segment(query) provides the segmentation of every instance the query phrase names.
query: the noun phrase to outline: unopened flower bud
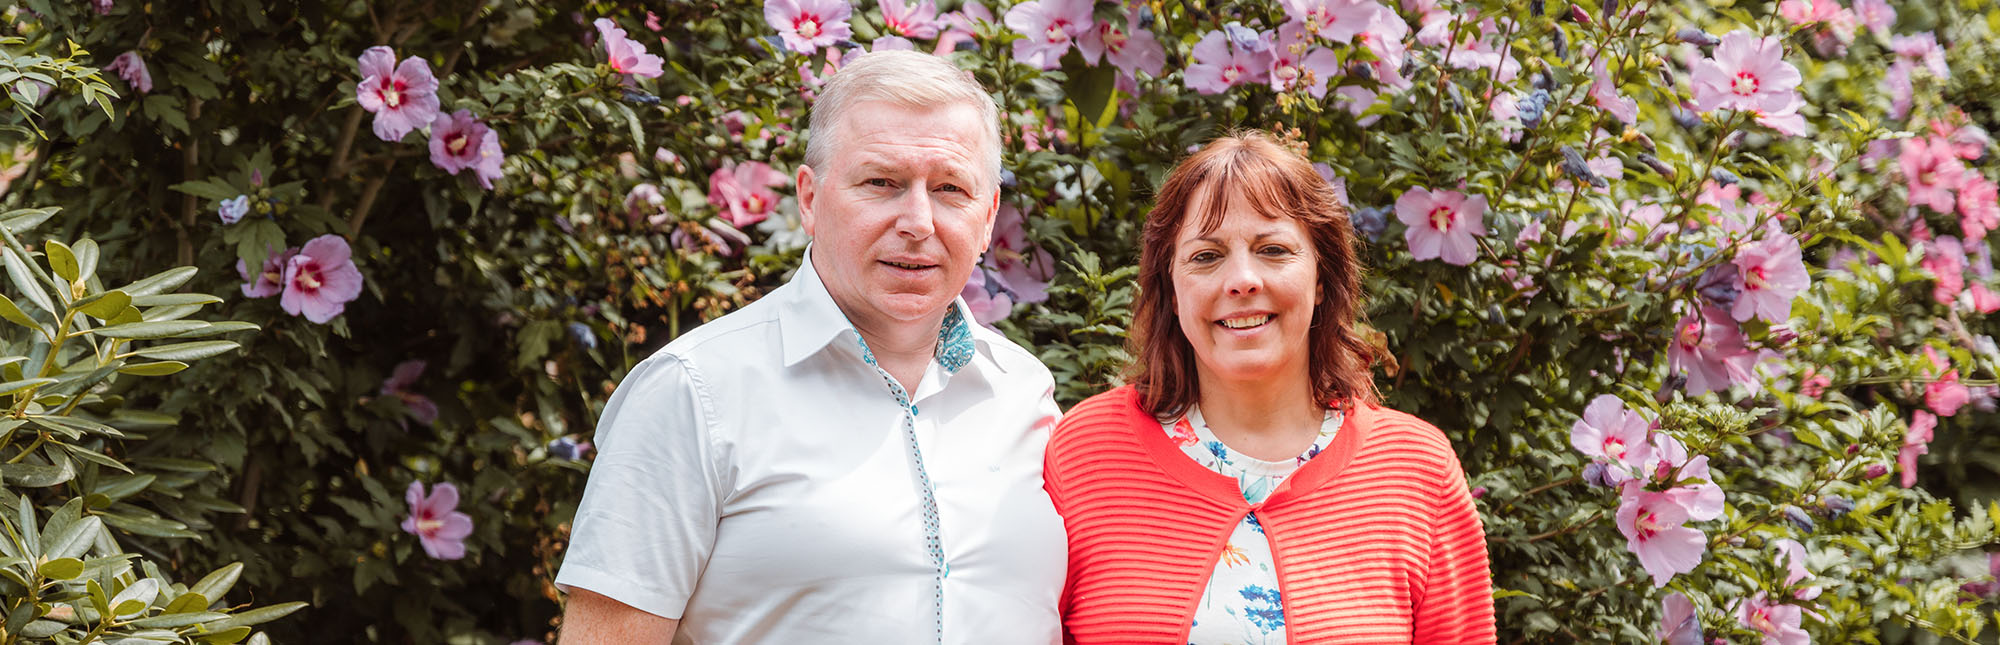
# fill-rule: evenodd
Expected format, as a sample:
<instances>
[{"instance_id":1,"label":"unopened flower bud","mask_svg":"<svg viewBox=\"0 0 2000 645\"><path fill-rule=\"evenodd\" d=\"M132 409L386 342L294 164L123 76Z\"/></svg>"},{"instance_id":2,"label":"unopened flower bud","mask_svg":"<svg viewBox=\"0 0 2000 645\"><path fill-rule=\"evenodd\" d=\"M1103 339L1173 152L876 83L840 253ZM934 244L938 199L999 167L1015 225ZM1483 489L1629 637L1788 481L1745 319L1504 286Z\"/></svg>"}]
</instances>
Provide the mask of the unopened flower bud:
<instances>
[{"instance_id":1,"label":"unopened flower bud","mask_svg":"<svg viewBox=\"0 0 2000 645\"><path fill-rule=\"evenodd\" d=\"M1545 9L1544 4L1544 0L1530 0L1529 7L1530 15L1534 17L1541 17L1544 13Z\"/></svg>"},{"instance_id":2,"label":"unopened flower bud","mask_svg":"<svg viewBox=\"0 0 2000 645\"><path fill-rule=\"evenodd\" d=\"M1587 25L1595 24L1591 15L1579 5L1572 4L1570 8L1570 19L1580 24Z\"/></svg>"},{"instance_id":3,"label":"unopened flower bud","mask_svg":"<svg viewBox=\"0 0 2000 645\"><path fill-rule=\"evenodd\" d=\"M1722 144L1725 149L1733 149L1740 148L1747 136L1747 131L1743 130L1738 130L1731 133L1724 138Z\"/></svg>"},{"instance_id":4,"label":"unopened flower bud","mask_svg":"<svg viewBox=\"0 0 2000 645\"><path fill-rule=\"evenodd\" d=\"M1593 461L1585 466L1582 472L1581 477L1584 482L1592 486L1599 487L1607 487L1611 485L1606 478L1606 468L1602 463Z\"/></svg>"},{"instance_id":5,"label":"unopened flower bud","mask_svg":"<svg viewBox=\"0 0 2000 645\"><path fill-rule=\"evenodd\" d=\"M1702 125L1702 119L1698 113L1682 104L1677 104L1671 107L1671 116L1675 123L1686 130L1694 130Z\"/></svg>"},{"instance_id":6,"label":"unopened flower bud","mask_svg":"<svg viewBox=\"0 0 2000 645\"><path fill-rule=\"evenodd\" d=\"M1618 0L1602 0L1600 9L1600 13L1608 18L1616 14L1619 6Z\"/></svg>"},{"instance_id":7,"label":"unopened flower bud","mask_svg":"<svg viewBox=\"0 0 2000 645\"><path fill-rule=\"evenodd\" d=\"M1822 502L1832 517L1837 518L1843 516L1852 511L1854 507L1854 503L1847 498L1835 495L1829 496Z\"/></svg>"},{"instance_id":8,"label":"unopened flower bud","mask_svg":"<svg viewBox=\"0 0 2000 645\"><path fill-rule=\"evenodd\" d=\"M1865 479L1876 479L1886 475L1889 469L1883 464L1871 464L1865 469L1864 476Z\"/></svg>"},{"instance_id":9,"label":"unopened flower bud","mask_svg":"<svg viewBox=\"0 0 2000 645\"><path fill-rule=\"evenodd\" d=\"M1674 394L1679 391L1685 386L1686 380L1685 374L1670 374L1663 378L1661 386L1655 393L1654 397L1656 402L1663 405L1674 400Z\"/></svg>"},{"instance_id":10,"label":"unopened flower bud","mask_svg":"<svg viewBox=\"0 0 2000 645\"><path fill-rule=\"evenodd\" d=\"M1563 158L1561 165L1562 170L1578 180L1599 188L1608 187L1608 181L1597 175L1588 165L1577 151L1568 145L1564 145L1559 148Z\"/></svg>"},{"instance_id":11,"label":"unopened flower bud","mask_svg":"<svg viewBox=\"0 0 2000 645\"><path fill-rule=\"evenodd\" d=\"M1699 46L1711 47L1720 43L1720 38L1693 27L1689 27L1679 30L1676 34L1676 39L1683 43L1692 44Z\"/></svg>"},{"instance_id":12,"label":"unopened flower bud","mask_svg":"<svg viewBox=\"0 0 2000 645\"><path fill-rule=\"evenodd\" d=\"M1815 530L1815 523L1812 517L1800 507L1794 506L1785 506L1783 513L1786 520L1802 532L1811 532Z\"/></svg>"},{"instance_id":13,"label":"unopened flower bud","mask_svg":"<svg viewBox=\"0 0 2000 645\"><path fill-rule=\"evenodd\" d=\"M1859 453L1860 447L1859 443L1849 443L1844 452L1845 456L1853 456Z\"/></svg>"},{"instance_id":14,"label":"unopened flower bud","mask_svg":"<svg viewBox=\"0 0 2000 645\"><path fill-rule=\"evenodd\" d=\"M1710 173L1710 178L1719 184L1725 186L1737 184L1741 181L1739 177L1733 173L1723 168L1713 168Z\"/></svg>"},{"instance_id":15,"label":"unopened flower bud","mask_svg":"<svg viewBox=\"0 0 2000 645\"><path fill-rule=\"evenodd\" d=\"M1770 327L1767 333L1767 342L1776 347L1783 347L1788 346L1797 340L1800 335L1788 324L1777 324Z\"/></svg>"},{"instance_id":16,"label":"unopened flower bud","mask_svg":"<svg viewBox=\"0 0 2000 645\"><path fill-rule=\"evenodd\" d=\"M1552 75L1546 70L1542 70L1535 73L1532 78L1532 86L1537 89L1544 90L1554 90L1554 81Z\"/></svg>"},{"instance_id":17,"label":"unopened flower bud","mask_svg":"<svg viewBox=\"0 0 2000 645\"><path fill-rule=\"evenodd\" d=\"M1553 41L1554 51L1558 59L1563 60L1568 60L1568 43L1564 32L1559 29L1553 33Z\"/></svg>"},{"instance_id":18,"label":"unopened flower bud","mask_svg":"<svg viewBox=\"0 0 2000 645\"><path fill-rule=\"evenodd\" d=\"M1636 157L1640 162L1648 168L1659 174L1669 182L1673 181L1676 175L1674 168L1651 154L1641 153Z\"/></svg>"},{"instance_id":19,"label":"unopened flower bud","mask_svg":"<svg viewBox=\"0 0 2000 645\"><path fill-rule=\"evenodd\" d=\"M1481 499L1488 493L1488 489L1484 485L1470 489L1470 494L1473 499Z\"/></svg>"}]
</instances>

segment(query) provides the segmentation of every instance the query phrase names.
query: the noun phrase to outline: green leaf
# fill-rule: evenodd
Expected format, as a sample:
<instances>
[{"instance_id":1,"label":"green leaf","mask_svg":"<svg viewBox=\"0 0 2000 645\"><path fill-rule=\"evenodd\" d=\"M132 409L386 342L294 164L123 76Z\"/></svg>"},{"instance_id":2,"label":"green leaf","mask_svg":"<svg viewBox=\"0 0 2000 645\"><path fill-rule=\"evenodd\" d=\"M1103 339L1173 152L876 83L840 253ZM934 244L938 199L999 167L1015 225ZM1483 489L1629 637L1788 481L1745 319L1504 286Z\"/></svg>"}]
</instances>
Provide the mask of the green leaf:
<instances>
[{"instance_id":1,"label":"green leaf","mask_svg":"<svg viewBox=\"0 0 2000 645\"><path fill-rule=\"evenodd\" d=\"M69 462L65 461L59 465L45 465L21 463L9 464L0 464L0 479L11 485L30 488L43 488L66 482L75 477L75 471Z\"/></svg>"},{"instance_id":2,"label":"green leaf","mask_svg":"<svg viewBox=\"0 0 2000 645\"><path fill-rule=\"evenodd\" d=\"M229 619L210 624L209 628L213 630L260 624L284 617L306 606L306 602L290 602L251 610L232 615Z\"/></svg>"},{"instance_id":3,"label":"green leaf","mask_svg":"<svg viewBox=\"0 0 2000 645\"><path fill-rule=\"evenodd\" d=\"M86 238L77 242L72 248L79 264L79 280L88 281L94 277L100 254L99 246L94 240Z\"/></svg>"},{"instance_id":4,"label":"green leaf","mask_svg":"<svg viewBox=\"0 0 2000 645\"><path fill-rule=\"evenodd\" d=\"M180 372L188 367L187 363L176 361L162 361L156 362L129 364L122 366L117 370L119 373L140 376L163 376Z\"/></svg>"},{"instance_id":5,"label":"green leaf","mask_svg":"<svg viewBox=\"0 0 2000 645\"><path fill-rule=\"evenodd\" d=\"M194 267L183 266L164 271L124 286L119 289L136 299L142 297L164 293L177 288L193 277L199 271Z\"/></svg>"},{"instance_id":6,"label":"green leaf","mask_svg":"<svg viewBox=\"0 0 2000 645\"><path fill-rule=\"evenodd\" d=\"M237 581L244 569L244 565L238 561L217 569L206 576L189 588L189 593L198 594L212 602L221 600Z\"/></svg>"},{"instance_id":7,"label":"green leaf","mask_svg":"<svg viewBox=\"0 0 2000 645\"><path fill-rule=\"evenodd\" d=\"M34 268L21 256L19 251L9 247L0 254L0 260L4 260L8 274L16 289L28 298L30 302L52 313L56 311L53 301L37 280Z\"/></svg>"},{"instance_id":8,"label":"green leaf","mask_svg":"<svg viewBox=\"0 0 2000 645\"><path fill-rule=\"evenodd\" d=\"M120 314L125 308L131 306L132 297L121 291L114 290L99 294L76 306L76 308L86 314L103 321L108 321Z\"/></svg>"},{"instance_id":9,"label":"green leaf","mask_svg":"<svg viewBox=\"0 0 2000 645\"><path fill-rule=\"evenodd\" d=\"M11 211L0 215L0 223L8 232L18 234L30 230L51 218L61 210L58 206L40 208L22 209Z\"/></svg>"},{"instance_id":10,"label":"green leaf","mask_svg":"<svg viewBox=\"0 0 2000 645\"><path fill-rule=\"evenodd\" d=\"M45 578L60 580L73 580L84 572L84 563L79 559L72 557L63 557L50 560L37 568L37 573Z\"/></svg>"},{"instance_id":11,"label":"green leaf","mask_svg":"<svg viewBox=\"0 0 2000 645\"><path fill-rule=\"evenodd\" d=\"M32 387L56 383L60 379L42 377L24 379L0 383L0 395L13 394Z\"/></svg>"},{"instance_id":12,"label":"green leaf","mask_svg":"<svg viewBox=\"0 0 2000 645\"><path fill-rule=\"evenodd\" d=\"M254 331L261 330L261 327L255 324L241 321L217 321L204 328L173 335L171 338L191 338L209 336L242 331Z\"/></svg>"},{"instance_id":13,"label":"green leaf","mask_svg":"<svg viewBox=\"0 0 2000 645\"><path fill-rule=\"evenodd\" d=\"M166 612L172 614L178 613L199 612L205 609L211 604L210 600L200 593L192 591L188 591L173 599L165 608ZM213 618L206 619L198 622L206 622L227 617L219 615Z\"/></svg>"},{"instance_id":14,"label":"green leaf","mask_svg":"<svg viewBox=\"0 0 2000 645\"><path fill-rule=\"evenodd\" d=\"M165 293L133 298L130 304L141 307L196 305L203 305L224 302L221 298L210 294L202 293Z\"/></svg>"},{"instance_id":15,"label":"green leaf","mask_svg":"<svg viewBox=\"0 0 2000 645\"><path fill-rule=\"evenodd\" d=\"M210 357L236 349L241 345L233 341L195 341L148 347L135 351L136 355L148 358L185 362Z\"/></svg>"},{"instance_id":16,"label":"green leaf","mask_svg":"<svg viewBox=\"0 0 2000 645\"><path fill-rule=\"evenodd\" d=\"M202 330L211 325L205 321L159 321L157 322L139 322L111 325L92 330L96 335L109 338L142 339L160 338Z\"/></svg>"},{"instance_id":17,"label":"green leaf","mask_svg":"<svg viewBox=\"0 0 2000 645\"><path fill-rule=\"evenodd\" d=\"M19 324L38 331L44 331L42 325L22 310L10 299L0 293L0 318Z\"/></svg>"},{"instance_id":18,"label":"green leaf","mask_svg":"<svg viewBox=\"0 0 2000 645\"><path fill-rule=\"evenodd\" d=\"M113 607L112 614L121 617L137 614L149 606L159 593L161 586L157 579L148 577L139 579L116 594L111 598L110 603Z\"/></svg>"},{"instance_id":19,"label":"green leaf","mask_svg":"<svg viewBox=\"0 0 2000 645\"><path fill-rule=\"evenodd\" d=\"M76 558L86 553L93 544L102 528L102 520L95 516L87 516L64 528L62 534L52 536L46 541L49 545L46 554L51 557L66 558Z\"/></svg>"},{"instance_id":20,"label":"green leaf","mask_svg":"<svg viewBox=\"0 0 2000 645\"><path fill-rule=\"evenodd\" d=\"M75 282L80 274L80 267L73 251L67 245L55 240L48 240L45 245L45 252L50 266L54 273L60 277L64 283Z\"/></svg>"},{"instance_id":21,"label":"green leaf","mask_svg":"<svg viewBox=\"0 0 2000 645\"><path fill-rule=\"evenodd\" d=\"M217 201L229 200L243 194L241 190L221 182L205 180L194 180L171 185L167 188L178 192Z\"/></svg>"},{"instance_id":22,"label":"green leaf","mask_svg":"<svg viewBox=\"0 0 2000 645\"><path fill-rule=\"evenodd\" d=\"M236 626L197 637L199 642L217 645L225 645L237 643L250 634L251 628L247 626Z\"/></svg>"},{"instance_id":23,"label":"green leaf","mask_svg":"<svg viewBox=\"0 0 2000 645\"><path fill-rule=\"evenodd\" d=\"M181 610L177 611L169 606L168 613L162 615L131 621L130 625L137 628L158 629L171 629L189 626L227 618L226 614L215 612ZM193 594L183 594L183 599ZM240 629L249 630L248 626Z\"/></svg>"},{"instance_id":24,"label":"green leaf","mask_svg":"<svg viewBox=\"0 0 2000 645\"><path fill-rule=\"evenodd\" d=\"M255 271L261 267L267 256L285 248L285 238L283 230L275 221L268 219L257 219L240 222L236 226L237 258Z\"/></svg>"}]
</instances>

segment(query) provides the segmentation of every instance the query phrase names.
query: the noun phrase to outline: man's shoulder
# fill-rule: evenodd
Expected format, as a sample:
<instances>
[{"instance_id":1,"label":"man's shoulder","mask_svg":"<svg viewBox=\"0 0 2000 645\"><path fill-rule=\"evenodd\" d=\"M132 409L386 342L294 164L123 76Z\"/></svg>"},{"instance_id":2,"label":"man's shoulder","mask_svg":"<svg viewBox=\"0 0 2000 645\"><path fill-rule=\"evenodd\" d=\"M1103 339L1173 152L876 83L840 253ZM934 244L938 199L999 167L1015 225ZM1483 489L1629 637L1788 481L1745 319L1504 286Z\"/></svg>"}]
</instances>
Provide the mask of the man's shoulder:
<instances>
[{"instance_id":1,"label":"man's shoulder","mask_svg":"<svg viewBox=\"0 0 2000 645\"><path fill-rule=\"evenodd\" d=\"M1003 334L983 325L972 324L973 341L986 345L991 358L1008 378L1032 381L1037 385L1053 385L1053 377L1045 365L1032 353Z\"/></svg>"},{"instance_id":2,"label":"man's shoulder","mask_svg":"<svg viewBox=\"0 0 2000 645\"><path fill-rule=\"evenodd\" d=\"M647 360L667 356L686 362L703 363L718 359L734 361L759 359L763 354L775 355L777 344L765 335L777 333L780 293L775 291L743 307L682 333Z\"/></svg>"}]
</instances>

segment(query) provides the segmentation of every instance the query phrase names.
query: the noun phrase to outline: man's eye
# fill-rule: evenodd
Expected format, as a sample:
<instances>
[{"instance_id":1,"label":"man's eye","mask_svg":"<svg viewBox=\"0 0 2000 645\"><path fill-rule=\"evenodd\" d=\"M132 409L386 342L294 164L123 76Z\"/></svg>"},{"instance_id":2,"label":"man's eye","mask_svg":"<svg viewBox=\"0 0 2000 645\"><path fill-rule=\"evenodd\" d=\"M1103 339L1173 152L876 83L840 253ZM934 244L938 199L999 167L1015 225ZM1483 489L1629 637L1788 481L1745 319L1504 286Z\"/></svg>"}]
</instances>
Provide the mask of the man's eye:
<instances>
[{"instance_id":1,"label":"man's eye","mask_svg":"<svg viewBox=\"0 0 2000 645\"><path fill-rule=\"evenodd\" d=\"M864 184L873 187L889 187L892 183L885 178L871 178L864 181Z\"/></svg>"},{"instance_id":2,"label":"man's eye","mask_svg":"<svg viewBox=\"0 0 2000 645\"><path fill-rule=\"evenodd\" d=\"M941 184L937 189L950 192L966 192L961 188L954 184Z\"/></svg>"}]
</instances>

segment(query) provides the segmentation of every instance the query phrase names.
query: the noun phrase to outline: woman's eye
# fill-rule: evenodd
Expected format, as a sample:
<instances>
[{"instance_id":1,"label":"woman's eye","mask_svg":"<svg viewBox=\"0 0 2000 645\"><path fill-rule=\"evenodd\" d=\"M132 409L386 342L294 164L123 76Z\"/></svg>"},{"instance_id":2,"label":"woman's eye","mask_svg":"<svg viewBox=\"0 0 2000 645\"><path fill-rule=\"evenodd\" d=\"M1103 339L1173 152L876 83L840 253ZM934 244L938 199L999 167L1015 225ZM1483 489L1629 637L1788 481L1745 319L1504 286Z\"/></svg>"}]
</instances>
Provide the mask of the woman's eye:
<instances>
[{"instance_id":1,"label":"woman's eye","mask_svg":"<svg viewBox=\"0 0 2000 645\"><path fill-rule=\"evenodd\" d=\"M1188 259L1195 263L1207 263L1219 259L1220 255L1211 251L1203 251L1195 254Z\"/></svg>"},{"instance_id":2,"label":"woman's eye","mask_svg":"<svg viewBox=\"0 0 2000 645\"><path fill-rule=\"evenodd\" d=\"M1265 247L1260 251L1268 255L1285 255L1290 253L1290 249L1280 246L1269 246Z\"/></svg>"}]
</instances>

